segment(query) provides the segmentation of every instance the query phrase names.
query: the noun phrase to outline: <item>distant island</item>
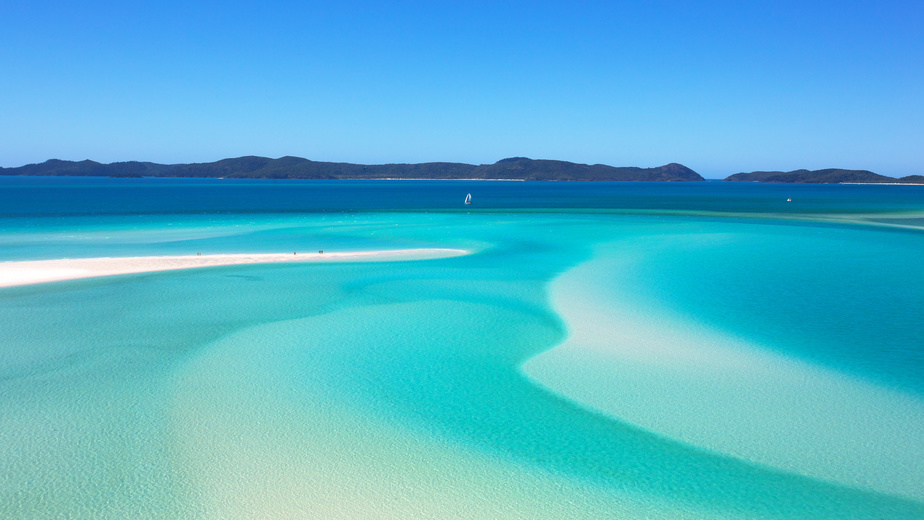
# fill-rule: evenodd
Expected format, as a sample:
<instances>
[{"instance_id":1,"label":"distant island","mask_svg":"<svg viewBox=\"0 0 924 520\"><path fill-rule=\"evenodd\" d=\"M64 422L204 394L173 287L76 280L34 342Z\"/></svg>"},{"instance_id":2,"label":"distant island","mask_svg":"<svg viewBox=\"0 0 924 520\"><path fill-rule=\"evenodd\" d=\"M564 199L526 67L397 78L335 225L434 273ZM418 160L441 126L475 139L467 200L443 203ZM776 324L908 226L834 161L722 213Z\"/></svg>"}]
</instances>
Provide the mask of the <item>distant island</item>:
<instances>
[{"instance_id":1,"label":"distant island","mask_svg":"<svg viewBox=\"0 0 924 520\"><path fill-rule=\"evenodd\" d=\"M830 169L814 170L801 169L787 172L775 171L758 171L747 173L737 173L726 178L725 181L778 183L853 183L886 184L924 184L924 175L912 175L899 178L890 177L863 170Z\"/></svg>"},{"instance_id":2,"label":"distant island","mask_svg":"<svg viewBox=\"0 0 924 520\"><path fill-rule=\"evenodd\" d=\"M691 169L676 163L651 168L617 167L599 164L591 165L552 160L535 160L522 157L509 158L487 165L441 162L410 164L393 164L367 165L347 163L321 162L290 156L275 159L253 156L247 156L208 163L174 164L170 165L134 161L105 164L87 160L77 162L52 159L43 163L11 168L0 168L0 175L47 176L92 176L137 178L146 177L179 177L257 179L344 179L493 180L588 181L704 181L703 177Z\"/></svg>"}]
</instances>

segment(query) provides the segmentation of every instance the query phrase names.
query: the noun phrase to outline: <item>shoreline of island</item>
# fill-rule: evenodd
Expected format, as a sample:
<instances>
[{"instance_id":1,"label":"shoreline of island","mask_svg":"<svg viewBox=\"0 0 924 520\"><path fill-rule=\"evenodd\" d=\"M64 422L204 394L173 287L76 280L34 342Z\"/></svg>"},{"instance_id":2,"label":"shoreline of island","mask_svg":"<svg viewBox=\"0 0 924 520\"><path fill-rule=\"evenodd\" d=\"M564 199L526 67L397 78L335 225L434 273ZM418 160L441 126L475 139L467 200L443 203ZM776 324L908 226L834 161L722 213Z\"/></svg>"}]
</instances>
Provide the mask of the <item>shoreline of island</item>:
<instances>
[{"instance_id":1,"label":"shoreline of island","mask_svg":"<svg viewBox=\"0 0 924 520\"><path fill-rule=\"evenodd\" d=\"M114 257L13 261L0 262L0 288L21 286L71 280L129 274L136 274L198 268L249 264L372 261L419 260L445 258L470 254L468 250L441 248L419 248L413 249L337 252L284 253L232 254Z\"/></svg>"},{"instance_id":2,"label":"shoreline of island","mask_svg":"<svg viewBox=\"0 0 924 520\"><path fill-rule=\"evenodd\" d=\"M613 166L602 164L584 164L558 160L532 159L525 157L510 157L491 164L473 164L446 162L367 164L325 162L290 156L276 158L245 156L206 163L164 164L136 161L117 162L105 164L89 160L75 161L52 159L40 163L0 169L0 175L55 176L91 176L125 178L221 178L286 180L295 179L318 180L546 180L573 181L704 181L703 177L686 166L676 163L670 163L655 167Z\"/></svg>"}]
</instances>

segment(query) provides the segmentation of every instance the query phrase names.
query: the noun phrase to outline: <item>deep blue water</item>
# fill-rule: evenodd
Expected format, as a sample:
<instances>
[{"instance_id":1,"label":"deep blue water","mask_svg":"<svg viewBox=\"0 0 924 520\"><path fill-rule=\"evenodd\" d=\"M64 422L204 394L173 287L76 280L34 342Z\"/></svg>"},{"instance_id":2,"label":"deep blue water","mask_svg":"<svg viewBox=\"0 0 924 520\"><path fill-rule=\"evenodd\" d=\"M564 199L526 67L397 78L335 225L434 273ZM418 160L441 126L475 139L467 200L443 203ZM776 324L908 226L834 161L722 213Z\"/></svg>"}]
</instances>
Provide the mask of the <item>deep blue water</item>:
<instances>
[{"instance_id":1,"label":"deep blue water","mask_svg":"<svg viewBox=\"0 0 924 520\"><path fill-rule=\"evenodd\" d=\"M681 183L631 182L404 181L338 181L195 179L129 179L50 177L0 177L0 216L124 215L176 213L233 213L347 211L491 210L532 209L554 210L573 209L696 211L738 213L819 214L853 214L916 211L924 209L924 186L831 185L732 183L717 181ZM472 193L474 204L466 208L462 203L467 193Z\"/></svg>"}]
</instances>

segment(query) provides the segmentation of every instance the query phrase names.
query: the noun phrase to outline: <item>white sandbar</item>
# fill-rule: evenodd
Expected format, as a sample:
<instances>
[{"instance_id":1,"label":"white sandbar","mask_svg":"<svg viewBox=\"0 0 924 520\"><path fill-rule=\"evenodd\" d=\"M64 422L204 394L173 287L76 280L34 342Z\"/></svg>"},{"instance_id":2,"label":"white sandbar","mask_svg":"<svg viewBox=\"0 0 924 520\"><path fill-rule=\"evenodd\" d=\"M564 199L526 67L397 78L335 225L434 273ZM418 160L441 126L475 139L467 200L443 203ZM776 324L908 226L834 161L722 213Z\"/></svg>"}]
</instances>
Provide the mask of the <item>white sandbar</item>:
<instances>
[{"instance_id":1,"label":"white sandbar","mask_svg":"<svg viewBox=\"0 0 924 520\"><path fill-rule=\"evenodd\" d=\"M229 254L165 256L116 257L88 258L0 262L0 287L8 287L93 277L230 265L270 263L317 262L416 260L443 258L469 254L466 250L433 248L425 249L413 249L346 252L265 254Z\"/></svg>"}]
</instances>

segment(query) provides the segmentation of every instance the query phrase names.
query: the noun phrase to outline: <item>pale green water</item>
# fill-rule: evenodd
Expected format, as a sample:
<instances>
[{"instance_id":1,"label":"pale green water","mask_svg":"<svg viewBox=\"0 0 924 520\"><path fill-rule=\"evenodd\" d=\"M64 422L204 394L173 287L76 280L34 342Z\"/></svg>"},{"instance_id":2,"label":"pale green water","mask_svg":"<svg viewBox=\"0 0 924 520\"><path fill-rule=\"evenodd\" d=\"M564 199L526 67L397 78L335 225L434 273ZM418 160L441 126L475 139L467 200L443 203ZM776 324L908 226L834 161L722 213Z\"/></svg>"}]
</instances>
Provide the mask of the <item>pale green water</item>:
<instances>
[{"instance_id":1,"label":"pale green water","mask_svg":"<svg viewBox=\"0 0 924 520\"><path fill-rule=\"evenodd\" d=\"M118 216L23 217L4 221L0 242L5 259L151 254L439 247L470 248L472 256L411 262L243 266L133 275L0 290L0 518L924 518L924 494L920 487L924 432L924 333L917 321L924 295L924 233L873 227L685 215L625 215L602 212L261 213Z\"/></svg>"}]
</instances>

